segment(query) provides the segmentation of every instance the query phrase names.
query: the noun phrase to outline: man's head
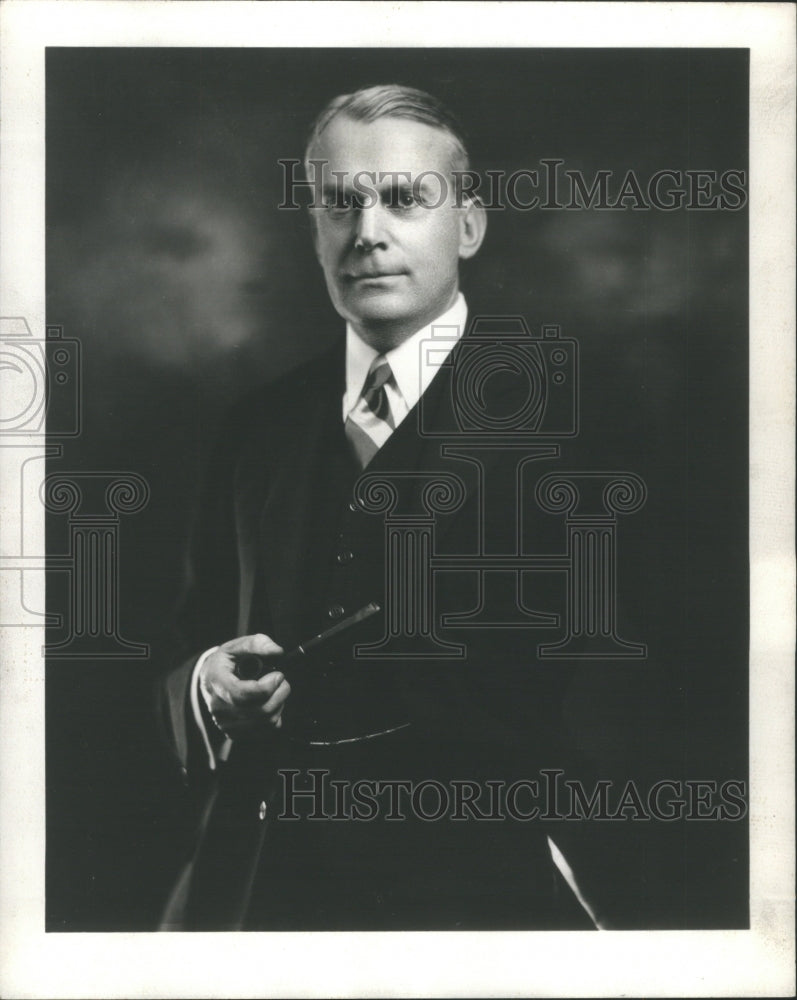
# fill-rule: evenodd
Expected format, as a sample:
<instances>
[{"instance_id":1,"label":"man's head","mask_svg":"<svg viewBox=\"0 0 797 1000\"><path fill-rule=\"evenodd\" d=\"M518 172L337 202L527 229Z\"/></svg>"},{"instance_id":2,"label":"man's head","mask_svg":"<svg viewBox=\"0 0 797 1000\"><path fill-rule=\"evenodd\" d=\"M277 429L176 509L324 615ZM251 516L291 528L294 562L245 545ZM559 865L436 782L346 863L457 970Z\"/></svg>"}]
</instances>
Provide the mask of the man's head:
<instances>
[{"instance_id":1,"label":"man's head","mask_svg":"<svg viewBox=\"0 0 797 1000\"><path fill-rule=\"evenodd\" d=\"M458 199L452 172L467 170L468 160L462 133L450 113L432 96L410 88L394 85L371 88L333 99L317 120L309 138L305 160L310 178L320 170L324 181L324 205L312 208L314 244L334 307L364 339L381 351L393 348L451 306L457 295L459 260L475 255L487 229L484 209L476 201Z\"/></svg>"}]
</instances>

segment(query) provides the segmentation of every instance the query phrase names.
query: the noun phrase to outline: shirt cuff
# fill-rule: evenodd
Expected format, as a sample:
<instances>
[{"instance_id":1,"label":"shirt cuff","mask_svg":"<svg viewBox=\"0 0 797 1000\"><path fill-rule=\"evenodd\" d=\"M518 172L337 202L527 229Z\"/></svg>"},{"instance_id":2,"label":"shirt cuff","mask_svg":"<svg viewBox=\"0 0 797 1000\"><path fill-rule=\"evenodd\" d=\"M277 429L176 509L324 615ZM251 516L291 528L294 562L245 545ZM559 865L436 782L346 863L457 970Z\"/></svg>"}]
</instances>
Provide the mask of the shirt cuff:
<instances>
[{"instance_id":1,"label":"shirt cuff","mask_svg":"<svg viewBox=\"0 0 797 1000\"><path fill-rule=\"evenodd\" d=\"M226 761L233 742L229 737L225 737L224 741L218 750L214 750L205 722L201 708L200 698L202 697L199 687L199 675L201 668L208 656L217 651L220 647L216 646L207 650L200 655L193 669L189 689L191 707L194 719L201 736L207 755L210 770L216 770L218 762Z\"/></svg>"}]
</instances>

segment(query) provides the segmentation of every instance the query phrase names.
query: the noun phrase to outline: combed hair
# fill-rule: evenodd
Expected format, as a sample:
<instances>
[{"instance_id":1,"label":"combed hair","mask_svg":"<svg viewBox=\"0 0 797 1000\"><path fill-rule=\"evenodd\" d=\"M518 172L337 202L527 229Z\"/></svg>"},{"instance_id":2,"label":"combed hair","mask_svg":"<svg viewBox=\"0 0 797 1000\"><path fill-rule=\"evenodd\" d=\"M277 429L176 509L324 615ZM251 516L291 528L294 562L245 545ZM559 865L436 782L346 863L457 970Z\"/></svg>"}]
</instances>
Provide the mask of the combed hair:
<instances>
[{"instance_id":1,"label":"combed hair","mask_svg":"<svg viewBox=\"0 0 797 1000\"><path fill-rule=\"evenodd\" d=\"M463 130L454 116L435 96L421 90L397 84L388 84L361 89L352 93L337 96L323 109L313 124L306 144L305 161L307 165L312 148L329 124L341 114L357 121L372 122L382 118L401 118L419 122L441 130L449 136L453 146L452 170L468 170L469 159Z\"/></svg>"}]
</instances>

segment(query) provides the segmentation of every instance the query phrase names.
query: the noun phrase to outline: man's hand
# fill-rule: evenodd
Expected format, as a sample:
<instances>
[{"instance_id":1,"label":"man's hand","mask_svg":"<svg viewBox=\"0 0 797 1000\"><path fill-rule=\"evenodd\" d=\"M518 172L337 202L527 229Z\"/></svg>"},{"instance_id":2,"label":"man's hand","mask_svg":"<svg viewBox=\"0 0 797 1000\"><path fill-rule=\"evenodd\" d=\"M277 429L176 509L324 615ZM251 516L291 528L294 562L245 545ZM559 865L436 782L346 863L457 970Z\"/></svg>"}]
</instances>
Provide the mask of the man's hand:
<instances>
[{"instance_id":1,"label":"man's hand","mask_svg":"<svg viewBox=\"0 0 797 1000\"><path fill-rule=\"evenodd\" d=\"M278 657L284 650L266 635L257 634L234 639L222 645L204 661L199 671L199 688L209 712L217 727L229 737L236 738L257 734L269 729L279 729L282 725L282 713L291 689L283 674L276 669L265 674L257 680L242 680L235 675L236 659L244 654L257 654L263 657ZM279 662L275 658L275 668Z\"/></svg>"}]
</instances>

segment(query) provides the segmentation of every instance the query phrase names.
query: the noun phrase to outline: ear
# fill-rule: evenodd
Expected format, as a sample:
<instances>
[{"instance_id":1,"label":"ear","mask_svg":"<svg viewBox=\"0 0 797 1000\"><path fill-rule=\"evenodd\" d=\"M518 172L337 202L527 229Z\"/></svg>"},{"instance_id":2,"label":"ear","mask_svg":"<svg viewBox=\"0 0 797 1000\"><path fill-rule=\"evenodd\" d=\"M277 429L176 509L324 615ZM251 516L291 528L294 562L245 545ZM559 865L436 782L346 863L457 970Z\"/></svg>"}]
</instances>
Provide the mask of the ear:
<instances>
[{"instance_id":1,"label":"ear","mask_svg":"<svg viewBox=\"0 0 797 1000\"><path fill-rule=\"evenodd\" d=\"M485 208L478 199L468 197L462 207L458 209L460 213L460 235L459 258L466 259L473 257L478 251L485 237L487 225L487 217Z\"/></svg>"}]
</instances>

